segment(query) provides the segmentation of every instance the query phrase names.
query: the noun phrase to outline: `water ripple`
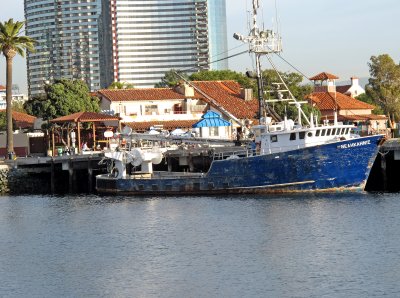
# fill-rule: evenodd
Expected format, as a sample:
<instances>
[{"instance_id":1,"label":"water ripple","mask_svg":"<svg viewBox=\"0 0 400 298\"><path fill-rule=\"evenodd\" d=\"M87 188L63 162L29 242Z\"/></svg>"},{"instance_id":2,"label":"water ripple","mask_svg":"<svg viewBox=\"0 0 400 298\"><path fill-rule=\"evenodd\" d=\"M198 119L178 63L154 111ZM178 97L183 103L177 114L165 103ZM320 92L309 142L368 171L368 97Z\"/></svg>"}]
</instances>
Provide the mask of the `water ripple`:
<instances>
[{"instance_id":1,"label":"water ripple","mask_svg":"<svg viewBox=\"0 0 400 298\"><path fill-rule=\"evenodd\" d=\"M400 229L400 202L398 194L334 193L336 194L257 196L149 198L82 196L34 196L0 197L0 237L1 241L0 268L0 297L263 297L398 297L400 293Z\"/></svg>"}]
</instances>

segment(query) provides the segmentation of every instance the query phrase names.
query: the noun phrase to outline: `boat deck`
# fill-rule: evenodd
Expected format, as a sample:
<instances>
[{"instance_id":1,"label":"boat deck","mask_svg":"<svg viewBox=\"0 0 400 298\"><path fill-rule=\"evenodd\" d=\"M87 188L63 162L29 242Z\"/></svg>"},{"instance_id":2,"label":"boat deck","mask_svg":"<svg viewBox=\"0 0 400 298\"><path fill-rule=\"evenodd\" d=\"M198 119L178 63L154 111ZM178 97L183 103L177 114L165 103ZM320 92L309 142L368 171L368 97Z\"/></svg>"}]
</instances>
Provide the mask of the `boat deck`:
<instances>
[{"instance_id":1,"label":"boat deck","mask_svg":"<svg viewBox=\"0 0 400 298\"><path fill-rule=\"evenodd\" d=\"M127 175L125 179L166 179L187 178L200 178L204 176L206 174L202 173L184 172L170 172L164 171L166 172L157 172L149 173L137 172L133 174L129 175Z\"/></svg>"}]
</instances>

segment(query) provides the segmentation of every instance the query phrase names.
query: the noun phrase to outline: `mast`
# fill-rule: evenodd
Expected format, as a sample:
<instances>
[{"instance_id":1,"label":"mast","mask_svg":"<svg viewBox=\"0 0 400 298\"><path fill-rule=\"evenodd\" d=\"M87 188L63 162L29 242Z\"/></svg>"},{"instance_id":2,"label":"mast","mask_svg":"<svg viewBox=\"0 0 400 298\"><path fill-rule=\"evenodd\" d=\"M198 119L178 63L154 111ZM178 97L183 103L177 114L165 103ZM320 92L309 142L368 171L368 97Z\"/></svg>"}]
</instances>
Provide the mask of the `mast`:
<instances>
[{"instance_id":1,"label":"mast","mask_svg":"<svg viewBox=\"0 0 400 298\"><path fill-rule=\"evenodd\" d=\"M258 90L259 110L260 125L264 118L265 121L266 112L266 108L263 94L264 94L262 78L261 65L260 59L262 55L268 55L274 53L280 53L282 50L281 43L281 39L279 35L275 33L271 30L260 30L257 24L258 22L258 18L259 0L252 0L253 5L253 9L252 26L250 32L248 36L244 36L235 32L233 36L236 39L249 44L249 51L255 54L256 62L256 74Z\"/></svg>"},{"instance_id":2,"label":"mast","mask_svg":"<svg viewBox=\"0 0 400 298\"><path fill-rule=\"evenodd\" d=\"M259 107L258 116L260 120L266 117L265 103L263 94L264 92L262 77L260 59L260 55L258 54L255 55L256 59L256 69L258 93L258 101Z\"/></svg>"}]
</instances>

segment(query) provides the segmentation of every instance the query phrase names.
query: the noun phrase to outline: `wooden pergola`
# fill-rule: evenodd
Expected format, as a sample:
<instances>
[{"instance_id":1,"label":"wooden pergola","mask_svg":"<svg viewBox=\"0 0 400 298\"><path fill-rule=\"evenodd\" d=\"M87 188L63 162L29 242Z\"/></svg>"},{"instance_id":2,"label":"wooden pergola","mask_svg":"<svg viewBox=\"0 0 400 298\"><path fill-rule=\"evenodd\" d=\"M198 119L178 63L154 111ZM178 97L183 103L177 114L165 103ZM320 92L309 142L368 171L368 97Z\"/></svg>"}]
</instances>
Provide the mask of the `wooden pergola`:
<instances>
[{"instance_id":1,"label":"wooden pergola","mask_svg":"<svg viewBox=\"0 0 400 298\"><path fill-rule=\"evenodd\" d=\"M91 112L80 112L76 113L50 120L51 123L75 123L77 131L78 151L80 154L81 150L81 129L80 124L82 123L93 122L93 138L94 145L96 142L96 123L103 122L116 122L119 129L121 128L121 121L120 123L121 117L115 116L99 113ZM54 155L55 149L55 143L54 130L52 130L52 149Z\"/></svg>"}]
</instances>

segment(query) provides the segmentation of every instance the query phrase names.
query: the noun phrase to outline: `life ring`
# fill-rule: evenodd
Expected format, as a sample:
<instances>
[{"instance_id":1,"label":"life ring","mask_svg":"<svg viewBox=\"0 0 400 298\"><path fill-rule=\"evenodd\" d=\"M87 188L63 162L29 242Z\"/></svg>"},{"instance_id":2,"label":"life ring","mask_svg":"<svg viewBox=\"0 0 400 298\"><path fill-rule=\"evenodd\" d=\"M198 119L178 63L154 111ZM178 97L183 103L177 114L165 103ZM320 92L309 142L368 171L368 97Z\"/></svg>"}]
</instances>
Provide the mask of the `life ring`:
<instances>
[{"instance_id":1,"label":"life ring","mask_svg":"<svg viewBox=\"0 0 400 298\"><path fill-rule=\"evenodd\" d=\"M119 176L119 172L118 168L114 167L111 171L111 176L115 178L117 178Z\"/></svg>"}]
</instances>

